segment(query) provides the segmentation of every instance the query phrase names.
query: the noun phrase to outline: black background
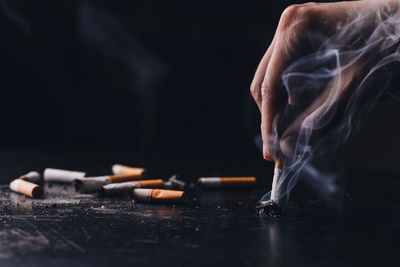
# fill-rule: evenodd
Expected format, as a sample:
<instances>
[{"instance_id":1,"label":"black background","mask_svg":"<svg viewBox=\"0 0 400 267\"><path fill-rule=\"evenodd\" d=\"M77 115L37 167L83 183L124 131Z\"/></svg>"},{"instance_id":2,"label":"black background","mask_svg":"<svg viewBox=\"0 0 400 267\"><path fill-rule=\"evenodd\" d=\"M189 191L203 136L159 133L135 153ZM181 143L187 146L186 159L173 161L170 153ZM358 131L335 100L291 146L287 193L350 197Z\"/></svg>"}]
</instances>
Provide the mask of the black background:
<instances>
[{"instance_id":1,"label":"black background","mask_svg":"<svg viewBox=\"0 0 400 267\"><path fill-rule=\"evenodd\" d=\"M0 134L0 147L123 147L149 154L195 154L242 155L250 152L260 157L254 145L254 138L259 130L259 114L249 92L249 86L258 63L270 43L281 13L285 7L298 1L153 1L3 1L0 19L0 30L2 34L1 49L3 55L0 61L1 77L0 119L2 123Z\"/></svg>"}]
</instances>

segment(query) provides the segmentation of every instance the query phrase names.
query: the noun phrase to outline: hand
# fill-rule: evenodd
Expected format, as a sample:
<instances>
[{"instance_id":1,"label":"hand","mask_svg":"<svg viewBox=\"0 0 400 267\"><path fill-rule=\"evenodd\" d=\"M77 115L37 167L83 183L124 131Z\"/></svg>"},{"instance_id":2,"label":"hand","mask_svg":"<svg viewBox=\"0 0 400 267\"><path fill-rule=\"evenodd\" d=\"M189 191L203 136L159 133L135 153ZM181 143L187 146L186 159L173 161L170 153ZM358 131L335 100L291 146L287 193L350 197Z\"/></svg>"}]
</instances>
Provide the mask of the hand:
<instances>
[{"instance_id":1,"label":"hand","mask_svg":"<svg viewBox=\"0 0 400 267\"><path fill-rule=\"evenodd\" d=\"M338 102L348 101L350 96L370 73L372 69L388 55L386 50L391 46L385 46L383 50L381 44L367 46L371 36L377 31L377 18L384 20L383 15L388 16L397 10L398 2L394 0L365 0L361 1L328 3L312 3L290 6L282 14L273 40L262 59L258 67L251 85L251 93L261 113L261 130L263 142L263 155L266 160L272 160L276 151L281 150L284 154L294 150L287 147L293 145L293 141L300 131L306 129L312 131L319 127L323 127L328 122L333 109L337 108ZM295 90L288 84L291 76L286 74L294 73L295 70L304 72L311 76L319 64L328 63L336 56L338 66L332 69L329 77L323 85L323 90L319 92L318 96L309 103L299 103L301 90ZM288 126L279 133L274 130L274 122L279 111L286 105L304 105L305 107ZM314 36L323 36L328 43L330 50L325 51L319 59L315 54L316 50L321 51L321 47L312 47ZM353 54L340 54L345 46ZM283 82L286 82L284 91ZM337 50L339 54L334 54ZM315 65L315 68L309 67Z\"/></svg>"}]
</instances>

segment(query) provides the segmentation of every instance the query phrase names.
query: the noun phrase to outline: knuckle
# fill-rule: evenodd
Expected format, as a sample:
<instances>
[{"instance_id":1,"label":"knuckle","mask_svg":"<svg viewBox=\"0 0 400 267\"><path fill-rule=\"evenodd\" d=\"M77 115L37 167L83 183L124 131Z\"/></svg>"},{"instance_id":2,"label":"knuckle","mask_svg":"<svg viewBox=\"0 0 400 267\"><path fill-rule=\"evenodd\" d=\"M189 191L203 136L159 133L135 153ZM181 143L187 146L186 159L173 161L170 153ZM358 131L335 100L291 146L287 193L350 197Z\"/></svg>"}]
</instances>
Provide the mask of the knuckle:
<instances>
[{"instance_id":1,"label":"knuckle","mask_svg":"<svg viewBox=\"0 0 400 267\"><path fill-rule=\"evenodd\" d=\"M300 4L296 4L288 6L283 12L281 16L280 23L279 23L281 28L286 28L290 27L293 23L302 23L308 21L313 11L315 6L319 4L311 2L308 3Z\"/></svg>"},{"instance_id":2,"label":"knuckle","mask_svg":"<svg viewBox=\"0 0 400 267\"><path fill-rule=\"evenodd\" d=\"M270 87L268 82L263 82L261 91L261 97L263 102L269 102L272 98L272 92L271 87Z\"/></svg>"}]
</instances>

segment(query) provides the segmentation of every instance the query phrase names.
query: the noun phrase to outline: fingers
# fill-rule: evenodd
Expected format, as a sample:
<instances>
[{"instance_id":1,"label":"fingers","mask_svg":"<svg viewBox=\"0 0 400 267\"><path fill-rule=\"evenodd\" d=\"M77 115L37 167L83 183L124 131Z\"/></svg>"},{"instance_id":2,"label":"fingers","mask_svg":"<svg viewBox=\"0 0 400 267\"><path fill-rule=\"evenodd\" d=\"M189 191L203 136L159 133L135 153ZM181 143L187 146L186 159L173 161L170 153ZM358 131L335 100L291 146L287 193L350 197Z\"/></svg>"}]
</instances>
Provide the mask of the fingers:
<instances>
[{"instance_id":1,"label":"fingers","mask_svg":"<svg viewBox=\"0 0 400 267\"><path fill-rule=\"evenodd\" d=\"M283 91L282 92L281 77L284 70L291 61L290 49L288 47L287 41L283 38L279 38L276 42L275 47L271 56L261 87L261 129L263 141L263 155L266 160L273 160L272 149L274 138L272 138L273 126L273 121L276 115L280 105Z\"/></svg>"},{"instance_id":2,"label":"fingers","mask_svg":"<svg viewBox=\"0 0 400 267\"><path fill-rule=\"evenodd\" d=\"M257 69L250 87L250 91L261 113L261 86L264 79L265 74L274 48L274 39L264 55Z\"/></svg>"}]
</instances>

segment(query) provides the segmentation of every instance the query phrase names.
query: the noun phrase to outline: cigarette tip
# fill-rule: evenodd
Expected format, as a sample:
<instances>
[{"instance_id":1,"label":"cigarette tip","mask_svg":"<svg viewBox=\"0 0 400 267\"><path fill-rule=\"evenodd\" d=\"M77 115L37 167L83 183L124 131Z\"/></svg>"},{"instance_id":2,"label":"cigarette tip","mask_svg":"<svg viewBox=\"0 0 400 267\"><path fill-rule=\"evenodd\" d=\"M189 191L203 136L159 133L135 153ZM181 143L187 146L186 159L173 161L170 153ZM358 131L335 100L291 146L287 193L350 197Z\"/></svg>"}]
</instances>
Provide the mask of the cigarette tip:
<instances>
[{"instance_id":1,"label":"cigarette tip","mask_svg":"<svg viewBox=\"0 0 400 267\"><path fill-rule=\"evenodd\" d=\"M261 216L279 217L282 215L283 211L281 206L270 200L268 201L264 201L260 203L259 204L256 208L257 213Z\"/></svg>"},{"instance_id":2,"label":"cigarette tip","mask_svg":"<svg viewBox=\"0 0 400 267\"><path fill-rule=\"evenodd\" d=\"M73 185L76 191L77 192L81 192L83 187L83 182L81 180L77 179L73 180Z\"/></svg>"},{"instance_id":3,"label":"cigarette tip","mask_svg":"<svg viewBox=\"0 0 400 267\"><path fill-rule=\"evenodd\" d=\"M120 169L122 166L123 165L117 164L113 164L112 166L112 170L113 174L118 174Z\"/></svg>"},{"instance_id":4,"label":"cigarette tip","mask_svg":"<svg viewBox=\"0 0 400 267\"><path fill-rule=\"evenodd\" d=\"M103 186L97 190L97 196L100 197L105 197L106 195L104 187Z\"/></svg>"},{"instance_id":5,"label":"cigarette tip","mask_svg":"<svg viewBox=\"0 0 400 267\"><path fill-rule=\"evenodd\" d=\"M34 187L32 191L32 197L35 198L42 198L44 194L42 187L38 186L36 187Z\"/></svg>"}]
</instances>

